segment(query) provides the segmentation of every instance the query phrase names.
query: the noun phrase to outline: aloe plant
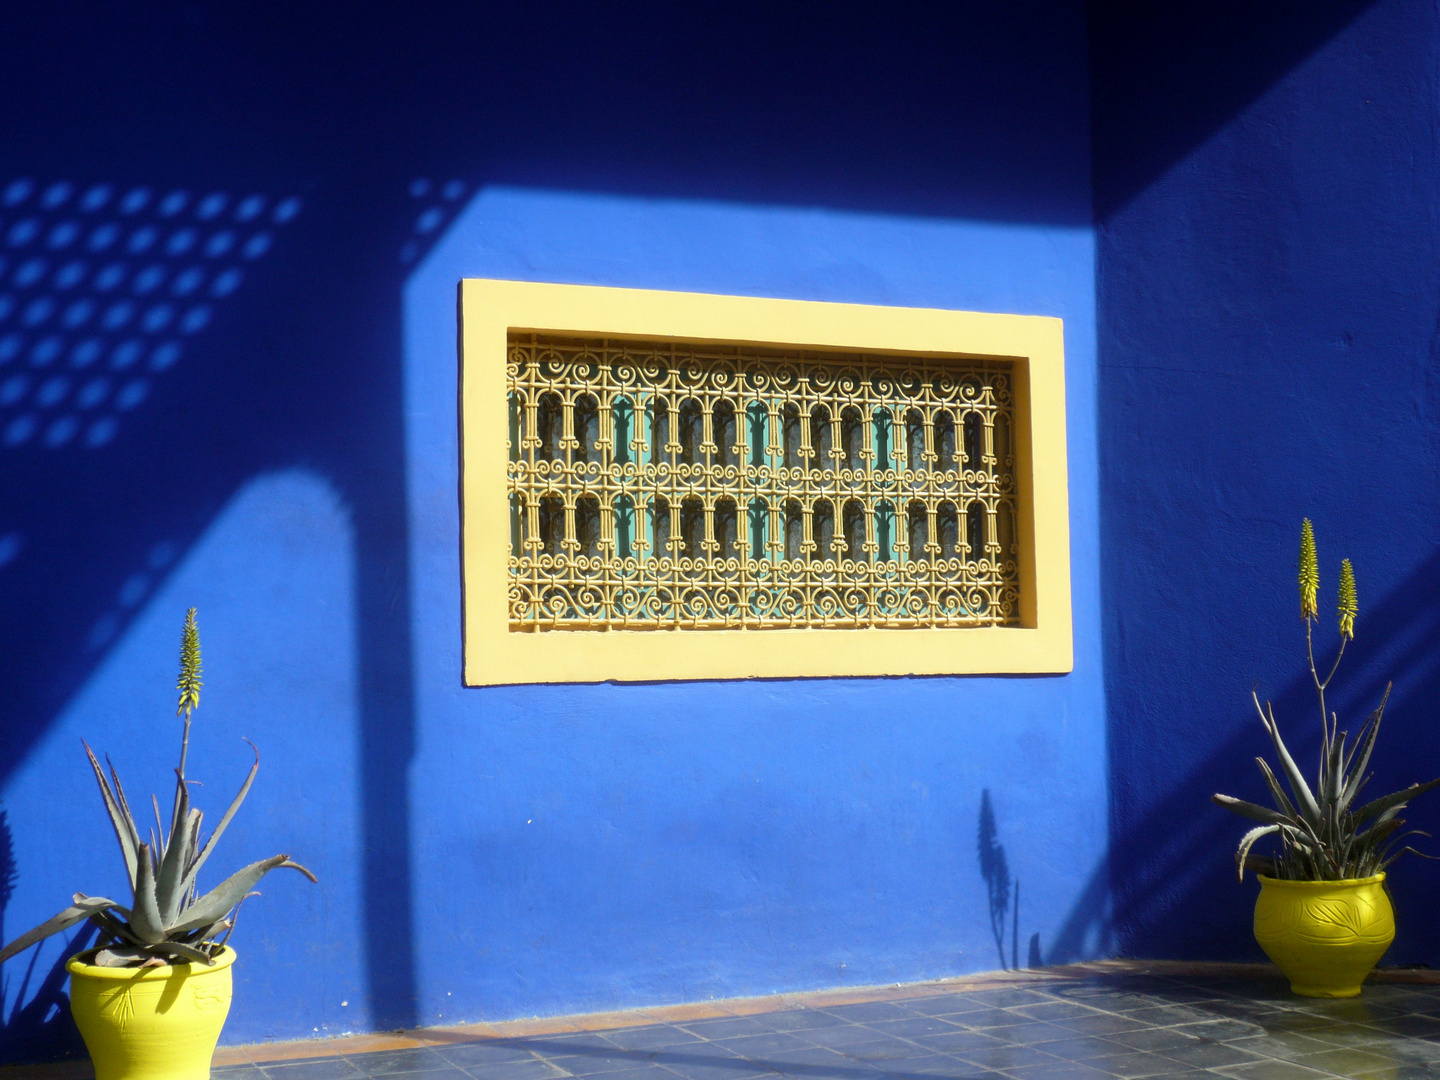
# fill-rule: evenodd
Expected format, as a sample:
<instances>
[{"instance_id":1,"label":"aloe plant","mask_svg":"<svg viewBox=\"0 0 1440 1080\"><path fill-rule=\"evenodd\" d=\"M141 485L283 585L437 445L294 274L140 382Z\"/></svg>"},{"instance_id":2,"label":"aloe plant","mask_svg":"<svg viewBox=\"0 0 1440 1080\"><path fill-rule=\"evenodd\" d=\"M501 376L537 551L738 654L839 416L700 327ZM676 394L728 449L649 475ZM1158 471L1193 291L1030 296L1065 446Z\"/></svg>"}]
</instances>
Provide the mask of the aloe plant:
<instances>
[{"instance_id":1,"label":"aloe plant","mask_svg":"<svg viewBox=\"0 0 1440 1080\"><path fill-rule=\"evenodd\" d=\"M196 877L247 795L259 768L259 753L251 743L256 759L239 791L213 831L202 840L202 812L191 806L185 772L192 713L198 707L201 684L201 660L195 609L189 609L183 628L177 716L183 716L182 747L168 829L162 824L158 800L152 797L156 823L144 842L116 771L111 764L108 778L87 743L84 748L122 852L133 899L128 908L109 898L75 893L72 905L0 949L0 964L35 943L87 920L97 925L103 937L90 962L103 966L139 967L195 962L212 965L232 932L239 906L263 876L276 867L295 869L315 883L315 875L283 854L249 864L204 894L199 894Z\"/></svg>"},{"instance_id":2,"label":"aloe plant","mask_svg":"<svg viewBox=\"0 0 1440 1080\"><path fill-rule=\"evenodd\" d=\"M1367 771L1391 688L1388 683L1380 702L1362 726L1352 746L1348 744L1348 733L1339 729L1338 715L1327 710L1325 695L1353 633L1358 604L1353 568L1348 558L1341 562L1337 609L1341 645L1328 674L1322 679L1315 661L1312 627L1317 618L1318 564L1312 524L1303 520L1298 577L1310 672L1317 692L1322 726L1319 767L1313 788L1306 780L1283 741L1270 701L1263 706L1252 689L1252 702L1274 746L1289 789L1287 793L1264 758L1256 759L1276 809L1220 794L1212 795L1214 802L1258 824L1242 837L1236 855L1238 875L1242 878L1246 867L1275 878L1312 881L1363 878L1380 873L1405 851L1424 855L1401 842L1409 835L1430 835L1417 830L1401 833L1405 821L1399 816L1413 798L1440 785L1440 778L1416 784L1357 806L1356 799L1372 777ZM1259 840L1274 836L1280 849L1272 856L1253 855L1250 850Z\"/></svg>"}]
</instances>

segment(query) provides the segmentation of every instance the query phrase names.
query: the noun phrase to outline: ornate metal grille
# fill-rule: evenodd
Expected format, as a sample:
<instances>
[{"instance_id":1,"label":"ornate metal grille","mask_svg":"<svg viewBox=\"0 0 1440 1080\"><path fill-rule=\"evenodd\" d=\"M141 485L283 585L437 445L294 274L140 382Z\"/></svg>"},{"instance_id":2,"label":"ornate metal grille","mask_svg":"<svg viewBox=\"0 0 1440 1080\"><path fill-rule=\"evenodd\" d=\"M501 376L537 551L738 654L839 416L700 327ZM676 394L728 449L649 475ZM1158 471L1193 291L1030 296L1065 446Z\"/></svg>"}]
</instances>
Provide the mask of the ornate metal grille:
<instances>
[{"instance_id":1,"label":"ornate metal grille","mask_svg":"<svg viewBox=\"0 0 1440 1080\"><path fill-rule=\"evenodd\" d=\"M1016 624L1019 615L1011 375L1009 363L660 342L579 339L516 333L508 341L511 631L720 630L971 627Z\"/></svg>"}]
</instances>

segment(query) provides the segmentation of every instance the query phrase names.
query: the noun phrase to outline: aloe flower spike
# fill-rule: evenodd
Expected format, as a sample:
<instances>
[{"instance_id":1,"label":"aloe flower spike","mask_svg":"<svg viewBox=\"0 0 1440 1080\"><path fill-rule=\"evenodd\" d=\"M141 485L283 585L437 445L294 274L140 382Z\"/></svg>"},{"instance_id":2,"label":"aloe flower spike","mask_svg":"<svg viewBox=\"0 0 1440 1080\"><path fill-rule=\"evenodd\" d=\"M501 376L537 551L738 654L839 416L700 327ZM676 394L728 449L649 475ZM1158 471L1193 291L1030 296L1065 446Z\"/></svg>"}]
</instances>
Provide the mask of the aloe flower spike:
<instances>
[{"instance_id":1,"label":"aloe flower spike","mask_svg":"<svg viewBox=\"0 0 1440 1080\"><path fill-rule=\"evenodd\" d=\"M1301 598L1301 614L1304 619L1315 618L1318 613L1317 599L1319 580L1317 556L1312 523L1307 517L1302 523L1302 533L1299 563L1298 581Z\"/></svg>"},{"instance_id":2,"label":"aloe flower spike","mask_svg":"<svg viewBox=\"0 0 1440 1080\"><path fill-rule=\"evenodd\" d=\"M1344 559L1341 564L1338 595L1338 609L1339 627L1342 637L1353 640L1353 626L1355 617L1358 612L1358 602L1352 566L1349 559Z\"/></svg>"},{"instance_id":3,"label":"aloe flower spike","mask_svg":"<svg viewBox=\"0 0 1440 1080\"><path fill-rule=\"evenodd\" d=\"M201 685L201 659L195 608L189 608L182 632L182 642L180 658L180 671L177 683L179 698L177 716L183 715L188 719L191 712L198 707Z\"/></svg>"},{"instance_id":4,"label":"aloe flower spike","mask_svg":"<svg viewBox=\"0 0 1440 1080\"><path fill-rule=\"evenodd\" d=\"M180 670L177 682L179 693L177 716L184 716L184 725L174 817L171 828L178 828L180 824L179 809L188 755L188 739L192 711L198 707L201 685L201 661L200 646L196 621L196 608L188 609L182 632L182 641L180 657Z\"/></svg>"}]
</instances>

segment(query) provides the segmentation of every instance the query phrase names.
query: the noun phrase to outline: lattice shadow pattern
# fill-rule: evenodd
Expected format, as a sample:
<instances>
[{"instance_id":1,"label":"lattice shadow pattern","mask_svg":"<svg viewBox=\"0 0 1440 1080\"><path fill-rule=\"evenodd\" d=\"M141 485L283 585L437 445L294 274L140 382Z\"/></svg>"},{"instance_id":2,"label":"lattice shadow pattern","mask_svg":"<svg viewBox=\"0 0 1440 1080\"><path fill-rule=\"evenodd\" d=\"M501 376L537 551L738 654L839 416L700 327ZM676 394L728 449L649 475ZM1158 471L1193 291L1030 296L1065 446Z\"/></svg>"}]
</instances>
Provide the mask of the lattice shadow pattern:
<instances>
[{"instance_id":1,"label":"lattice shadow pattern","mask_svg":"<svg viewBox=\"0 0 1440 1080\"><path fill-rule=\"evenodd\" d=\"M239 289L249 264L261 259L274 245L274 229L293 220L302 208L298 196L275 200L255 193L238 199L219 191L196 197L182 189L161 195L143 186L122 192L104 183L83 189L63 180L42 187L29 179L16 179L0 189L0 448L84 446L93 449L112 443L122 416L146 401L156 379L180 359L189 342L212 322L216 307Z\"/></svg>"},{"instance_id":2,"label":"lattice shadow pattern","mask_svg":"<svg viewBox=\"0 0 1440 1080\"><path fill-rule=\"evenodd\" d=\"M511 631L927 628L1014 625L1019 615L1011 366L1004 362L512 334L508 346Z\"/></svg>"}]
</instances>

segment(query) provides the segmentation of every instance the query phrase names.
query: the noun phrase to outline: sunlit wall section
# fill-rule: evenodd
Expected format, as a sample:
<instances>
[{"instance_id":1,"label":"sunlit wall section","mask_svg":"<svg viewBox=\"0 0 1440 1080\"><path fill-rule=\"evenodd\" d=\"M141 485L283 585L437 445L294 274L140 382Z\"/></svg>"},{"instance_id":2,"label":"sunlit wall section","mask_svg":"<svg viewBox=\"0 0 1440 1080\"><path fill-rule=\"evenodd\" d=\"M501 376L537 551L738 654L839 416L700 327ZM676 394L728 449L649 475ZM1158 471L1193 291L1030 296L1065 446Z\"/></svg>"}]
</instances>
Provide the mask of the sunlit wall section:
<instances>
[{"instance_id":1,"label":"sunlit wall section","mask_svg":"<svg viewBox=\"0 0 1440 1080\"><path fill-rule=\"evenodd\" d=\"M1021 226L488 188L478 192L416 269L405 288L404 348L417 747L411 778L416 970L421 1024L554 1013L814 987L909 980L1094 955L1107 949L1104 878L1106 807L1103 706L1098 627L1093 236L1087 228ZM466 689L462 688L456 401L456 287L461 277L487 277L1059 316L1065 321L1075 653L1074 673L1060 677L788 680Z\"/></svg>"}]
</instances>

